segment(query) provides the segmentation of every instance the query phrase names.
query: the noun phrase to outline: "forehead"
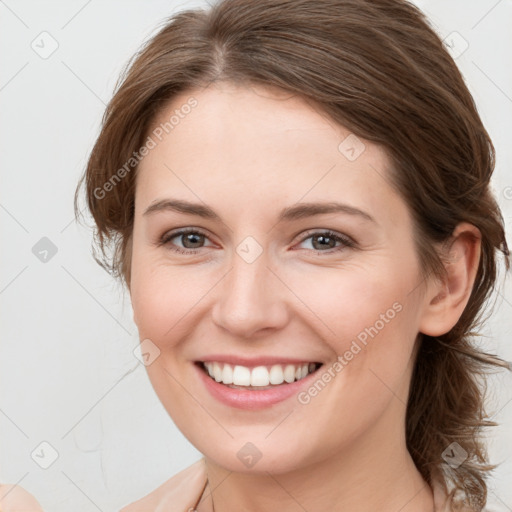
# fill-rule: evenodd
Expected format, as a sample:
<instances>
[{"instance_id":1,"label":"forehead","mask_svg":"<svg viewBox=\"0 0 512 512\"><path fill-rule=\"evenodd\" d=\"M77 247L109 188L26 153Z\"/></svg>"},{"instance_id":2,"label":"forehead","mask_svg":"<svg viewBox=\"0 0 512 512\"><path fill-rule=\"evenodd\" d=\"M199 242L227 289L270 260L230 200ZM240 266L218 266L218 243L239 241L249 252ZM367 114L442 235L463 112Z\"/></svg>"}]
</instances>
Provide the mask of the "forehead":
<instances>
[{"instance_id":1,"label":"forehead","mask_svg":"<svg viewBox=\"0 0 512 512\"><path fill-rule=\"evenodd\" d=\"M229 204L264 208L297 202L333 199L366 205L371 215L380 216L379 208L386 210L386 214L397 215L404 205L397 204L398 211L394 211L392 201L401 202L388 182L389 161L384 149L358 138L347 129L329 118L314 104L288 92L259 86L243 87L225 83L211 85L205 89L191 89L176 96L160 111L148 133L157 144L139 164L137 182L137 199L145 204L168 193L194 199L223 199L225 207Z\"/></svg>"}]
</instances>

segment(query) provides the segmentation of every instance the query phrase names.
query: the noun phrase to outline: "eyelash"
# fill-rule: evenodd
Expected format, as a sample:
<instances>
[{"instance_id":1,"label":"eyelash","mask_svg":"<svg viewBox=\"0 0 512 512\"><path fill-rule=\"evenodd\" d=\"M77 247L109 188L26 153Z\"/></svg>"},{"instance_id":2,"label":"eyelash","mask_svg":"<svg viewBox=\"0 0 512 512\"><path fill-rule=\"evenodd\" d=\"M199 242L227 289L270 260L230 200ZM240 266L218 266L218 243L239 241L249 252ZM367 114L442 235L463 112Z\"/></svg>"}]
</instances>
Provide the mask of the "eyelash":
<instances>
[{"instance_id":1,"label":"eyelash","mask_svg":"<svg viewBox=\"0 0 512 512\"><path fill-rule=\"evenodd\" d=\"M312 249L317 253L324 254L331 254L347 248L355 248L356 244L353 240L345 235L341 235L327 229L326 230L307 231L307 236L301 239L299 243L303 243L306 240L315 236L321 235L326 236L335 240L335 242L341 242L342 245L325 251ZM174 238L188 234L198 234L207 237L207 234L199 229L193 228L183 229L176 232L165 233L157 243L158 247L166 245ZM201 248L184 250L169 243L169 249L175 252L182 254L195 255Z\"/></svg>"}]
</instances>

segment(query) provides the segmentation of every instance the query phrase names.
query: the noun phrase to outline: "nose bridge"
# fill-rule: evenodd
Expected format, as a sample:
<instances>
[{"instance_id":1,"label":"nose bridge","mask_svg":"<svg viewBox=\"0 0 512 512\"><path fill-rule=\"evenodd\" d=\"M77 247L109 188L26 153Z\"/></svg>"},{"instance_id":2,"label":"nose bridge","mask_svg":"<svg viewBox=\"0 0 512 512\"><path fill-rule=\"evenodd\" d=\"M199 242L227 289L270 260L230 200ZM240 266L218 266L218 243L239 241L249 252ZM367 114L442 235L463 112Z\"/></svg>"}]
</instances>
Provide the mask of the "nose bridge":
<instances>
[{"instance_id":1,"label":"nose bridge","mask_svg":"<svg viewBox=\"0 0 512 512\"><path fill-rule=\"evenodd\" d=\"M266 252L262 251L255 258L254 249L249 247L249 251L243 251L248 248L242 242L233 255L230 268L218 293L213 310L213 319L216 324L230 331L235 335L241 337L248 337L259 330L267 328L275 328L283 325L286 320L286 306L276 278L270 268L270 262Z\"/></svg>"}]
</instances>

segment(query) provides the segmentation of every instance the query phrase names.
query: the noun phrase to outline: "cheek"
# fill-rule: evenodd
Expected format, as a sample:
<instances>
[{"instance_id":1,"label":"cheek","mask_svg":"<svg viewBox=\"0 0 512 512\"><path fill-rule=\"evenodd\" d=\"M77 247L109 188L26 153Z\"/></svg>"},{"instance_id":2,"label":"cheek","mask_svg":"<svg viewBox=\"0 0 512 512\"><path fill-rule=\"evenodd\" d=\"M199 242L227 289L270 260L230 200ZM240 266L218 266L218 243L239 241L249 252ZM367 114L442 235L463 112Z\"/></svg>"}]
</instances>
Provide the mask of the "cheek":
<instances>
[{"instance_id":1,"label":"cheek","mask_svg":"<svg viewBox=\"0 0 512 512\"><path fill-rule=\"evenodd\" d=\"M343 403L347 410L357 409L359 404L373 402L366 413L376 412L389 398L389 389L396 390L397 394L406 393L407 374L417 332L419 303L411 292L411 283L415 282L416 268L410 268L411 272L405 272L402 265L392 266L388 264L369 268L333 269L323 277L318 273L305 279L303 273L300 279L296 279L292 289L306 304L309 311L310 325L314 325L316 336L320 334L333 353L333 363L326 368L334 377L328 385L339 404ZM321 400L312 399L318 407L321 414Z\"/></svg>"},{"instance_id":2,"label":"cheek","mask_svg":"<svg viewBox=\"0 0 512 512\"><path fill-rule=\"evenodd\" d=\"M322 272L289 276L289 281L294 292L310 312L311 321L321 327L321 331L326 334L325 338L339 354L350 348L351 342L356 339L362 343L385 332L394 332L404 325L400 320L405 316L406 302L410 302L408 297L409 287L408 283L412 282L412 278L399 271L389 267L383 271L379 269L357 268L331 269L322 269Z\"/></svg>"},{"instance_id":3,"label":"cheek","mask_svg":"<svg viewBox=\"0 0 512 512\"><path fill-rule=\"evenodd\" d=\"M133 258L132 273L131 300L135 319L141 339L149 338L162 350L167 350L179 342L195 324L190 320L200 312L203 305L202 301L212 289L219 278L206 266L172 266L143 254L135 254Z\"/></svg>"},{"instance_id":4,"label":"cheek","mask_svg":"<svg viewBox=\"0 0 512 512\"><path fill-rule=\"evenodd\" d=\"M307 307L316 314L317 333L325 334L324 341L333 351L333 362L323 369L319 377L322 382L316 382L297 397L300 406L295 417L295 429L304 434L308 431L311 417L317 418L318 427L328 438L335 425L343 425L343 435L348 439L356 438L363 430L376 423L378 419L391 404L397 405L399 410L407 402L410 362L416 336L418 304L409 294L414 277L388 268L388 273L364 272L353 269L349 272L335 271L329 279L311 279L294 289L298 296L307 298ZM338 440L337 436L332 436L333 450Z\"/></svg>"}]
</instances>

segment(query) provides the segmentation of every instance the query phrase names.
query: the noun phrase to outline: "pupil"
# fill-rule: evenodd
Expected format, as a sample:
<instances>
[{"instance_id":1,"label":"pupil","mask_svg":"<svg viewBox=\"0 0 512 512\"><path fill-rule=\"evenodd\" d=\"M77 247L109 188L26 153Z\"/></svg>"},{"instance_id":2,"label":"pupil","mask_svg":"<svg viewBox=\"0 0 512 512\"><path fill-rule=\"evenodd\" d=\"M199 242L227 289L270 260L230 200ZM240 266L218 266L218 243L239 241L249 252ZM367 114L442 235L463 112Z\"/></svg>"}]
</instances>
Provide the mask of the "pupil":
<instances>
[{"instance_id":1,"label":"pupil","mask_svg":"<svg viewBox=\"0 0 512 512\"><path fill-rule=\"evenodd\" d=\"M204 236L200 234L190 233L185 235L184 242L185 240L184 246L188 248L195 248L198 246L191 246L187 244L191 243L193 244L196 243L201 243L203 237Z\"/></svg>"},{"instance_id":2,"label":"pupil","mask_svg":"<svg viewBox=\"0 0 512 512\"><path fill-rule=\"evenodd\" d=\"M327 246L332 248L333 247L334 239L330 237L322 235L317 235L317 236L313 238L313 244L315 247L315 240L325 241L329 241L332 243L328 243ZM326 247L325 243L324 245L323 243L320 248L325 247Z\"/></svg>"}]
</instances>

